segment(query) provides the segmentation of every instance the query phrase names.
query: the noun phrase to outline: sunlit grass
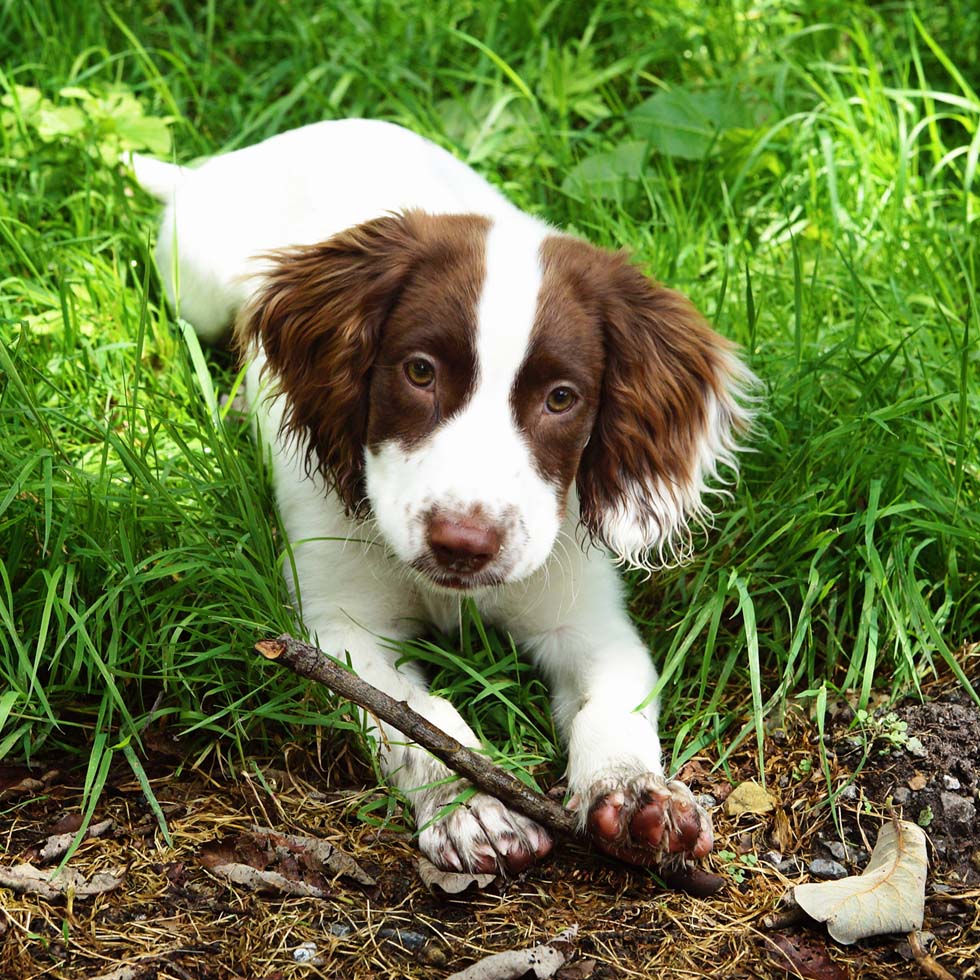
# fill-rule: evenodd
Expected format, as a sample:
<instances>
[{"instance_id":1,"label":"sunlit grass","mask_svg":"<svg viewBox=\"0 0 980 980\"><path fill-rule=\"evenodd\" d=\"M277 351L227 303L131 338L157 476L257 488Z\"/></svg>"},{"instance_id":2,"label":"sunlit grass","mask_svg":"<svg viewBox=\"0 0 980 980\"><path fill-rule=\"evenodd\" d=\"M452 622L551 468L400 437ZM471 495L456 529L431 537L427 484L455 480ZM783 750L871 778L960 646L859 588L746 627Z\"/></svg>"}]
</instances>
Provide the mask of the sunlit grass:
<instances>
[{"instance_id":1,"label":"sunlit grass","mask_svg":"<svg viewBox=\"0 0 980 980\"><path fill-rule=\"evenodd\" d=\"M140 773L140 734L148 723L182 735L203 755L219 739L223 756L239 760L287 732L345 724L329 700L253 661L252 641L296 626L280 578L280 539L256 452L241 427L224 421L211 385L227 394L238 377L223 354L203 353L170 322L149 259L155 210L112 163L126 145L157 145L165 119L180 160L245 144L316 118L363 115L398 120L461 154L526 208L609 247L627 247L650 272L687 292L741 346L763 385L758 424L739 482L688 566L632 583L633 610L662 669L663 716L676 764L713 742L721 753L790 697L823 702L827 690L847 690L863 705L874 691L914 690L937 672L958 673L957 649L980 634L980 316L977 298L980 16L968 3L923 9L829 1L800 16L783 3L677 4L650 10L533 3L343 5L320 2L107 7L28 1L0 12L0 341L0 759L88 752L88 787L97 792L117 751ZM561 770L545 693L504 634L470 624L463 638L433 636L407 648L513 766ZM139 114L112 92L136 95Z\"/></svg>"}]
</instances>

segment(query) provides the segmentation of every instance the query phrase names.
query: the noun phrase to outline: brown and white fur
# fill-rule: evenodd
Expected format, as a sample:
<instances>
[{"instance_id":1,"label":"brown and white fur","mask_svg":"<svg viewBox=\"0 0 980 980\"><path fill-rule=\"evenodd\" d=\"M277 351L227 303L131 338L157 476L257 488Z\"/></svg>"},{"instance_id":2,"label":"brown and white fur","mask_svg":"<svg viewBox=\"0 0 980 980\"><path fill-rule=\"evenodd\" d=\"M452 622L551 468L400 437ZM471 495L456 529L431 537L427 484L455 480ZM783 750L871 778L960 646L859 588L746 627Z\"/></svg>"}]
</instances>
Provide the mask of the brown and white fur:
<instances>
[{"instance_id":1,"label":"brown and white fur","mask_svg":"<svg viewBox=\"0 0 980 980\"><path fill-rule=\"evenodd\" d=\"M669 853L701 857L713 846L710 820L684 784L666 779L657 729L656 669L626 610L615 564L650 568L684 554L690 525L708 515L702 497L720 467L734 468L737 434L748 422L739 398L751 375L685 297L649 279L622 254L601 250L523 213L454 156L402 128L379 122L348 120L311 125L187 170L142 157L133 162L140 183L167 203L156 254L169 299L205 340L216 340L232 323L248 357L247 396L269 456L278 506L293 552L295 574L285 565L307 629L322 649L349 659L357 672L468 745L478 740L450 702L430 694L420 667L398 661L387 641L413 637L424 620L452 629L464 595L509 632L551 687L556 723L567 746L569 799L603 850L643 864ZM518 871L549 851L545 830L480 792L439 820L435 818L461 791L444 766L388 726L367 720L388 779L412 800L423 852L441 868Z\"/></svg>"}]
</instances>

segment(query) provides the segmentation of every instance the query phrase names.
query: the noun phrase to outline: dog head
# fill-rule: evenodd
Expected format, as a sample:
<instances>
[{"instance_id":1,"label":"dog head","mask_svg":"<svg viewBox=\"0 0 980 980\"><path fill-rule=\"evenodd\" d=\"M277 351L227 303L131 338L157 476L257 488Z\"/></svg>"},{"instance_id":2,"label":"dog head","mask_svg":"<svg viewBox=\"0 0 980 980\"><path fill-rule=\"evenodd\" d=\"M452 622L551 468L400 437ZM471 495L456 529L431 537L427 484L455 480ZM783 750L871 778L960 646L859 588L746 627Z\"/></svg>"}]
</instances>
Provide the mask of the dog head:
<instances>
[{"instance_id":1,"label":"dog head","mask_svg":"<svg viewBox=\"0 0 980 980\"><path fill-rule=\"evenodd\" d=\"M734 466L736 432L748 422L738 397L750 374L684 297L649 280L622 256L557 233L519 213L506 222L473 215L434 215L411 211L369 221L322 243L277 251L259 288L238 321L239 344L261 343L287 404L284 424L352 515L372 515L392 551L438 587L469 590L521 579L542 565L552 551L570 505L591 537L628 564L649 567L682 549L690 520L704 513L703 492L720 465Z\"/></svg>"}]
</instances>

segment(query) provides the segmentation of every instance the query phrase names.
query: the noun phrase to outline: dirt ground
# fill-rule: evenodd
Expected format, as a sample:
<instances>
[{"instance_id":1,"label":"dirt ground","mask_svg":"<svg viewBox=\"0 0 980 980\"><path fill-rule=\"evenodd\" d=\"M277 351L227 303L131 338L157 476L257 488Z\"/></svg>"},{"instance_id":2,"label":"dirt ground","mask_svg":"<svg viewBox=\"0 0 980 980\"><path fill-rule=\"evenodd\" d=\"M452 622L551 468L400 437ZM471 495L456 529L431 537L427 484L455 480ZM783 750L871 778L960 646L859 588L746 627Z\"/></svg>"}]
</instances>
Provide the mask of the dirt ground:
<instances>
[{"instance_id":1,"label":"dirt ground","mask_svg":"<svg viewBox=\"0 0 980 980\"><path fill-rule=\"evenodd\" d=\"M788 711L767 738L765 784L777 805L769 814L728 817L722 802L735 784L760 777L753 744L729 758L727 773L706 756L687 765L684 774L695 790L715 798L716 848L706 864L726 881L720 892L701 898L662 889L651 875L605 859L582 844L561 840L548 860L517 878L453 896L431 894L421 882L410 835L372 827L357 816L382 797L364 786L365 770L346 749L334 754L327 775L306 750L287 745L276 762L231 777L188 767L163 736L154 738L148 769L173 839L168 845L139 785L120 767L91 818L103 835L83 842L66 864L90 881L97 872L115 873L121 883L100 895L45 898L0 888L0 978L104 978L114 980L273 980L304 977L444 978L489 953L535 945L577 923L576 952L557 977L776 978L980 977L980 818L980 709L962 693L932 689L927 703L911 700L859 720L845 704L835 710L822 757L815 727L803 712ZM791 886L810 879L813 859L837 860L851 874L864 868L882 822L893 812L924 825L931 845L923 942L932 959L915 958L906 937L891 935L842 946L782 900ZM54 868L60 859L41 852L48 836L78 829L81 772L0 767L0 864ZM373 884L328 871L277 836L252 832L255 825L327 841L354 857ZM286 896L275 878L263 893L230 882L212 869L230 855L319 889L323 897ZM838 794L838 823L827 804L829 782ZM860 739L855 721L873 740Z\"/></svg>"}]
</instances>

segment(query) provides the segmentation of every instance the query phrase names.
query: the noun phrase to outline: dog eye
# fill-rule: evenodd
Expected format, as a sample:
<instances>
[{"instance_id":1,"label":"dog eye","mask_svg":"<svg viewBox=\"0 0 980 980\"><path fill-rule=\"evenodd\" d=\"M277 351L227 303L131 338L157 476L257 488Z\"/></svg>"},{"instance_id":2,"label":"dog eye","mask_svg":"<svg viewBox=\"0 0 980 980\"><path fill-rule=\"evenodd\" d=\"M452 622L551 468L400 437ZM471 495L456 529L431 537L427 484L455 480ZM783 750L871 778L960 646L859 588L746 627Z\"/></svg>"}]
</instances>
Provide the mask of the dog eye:
<instances>
[{"instance_id":1,"label":"dog eye","mask_svg":"<svg viewBox=\"0 0 980 980\"><path fill-rule=\"evenodd\" d=\"M409 382L416 387L424 389L431 387L435 378L435 369L433 364L425 358L414 358L405 363L404 370Z\"/></svg>"},{"instance_id":2,"label":"dog eye","mask_svg":"<svg viewBox=\"0 0 980 980\"><path fill-rule=\"evenodd\" d=\"M553 414L561 414L568 411L577 402L578 397L572 389L564 386L559 386L552 390L547 397L545 404L548 411Z\"/></svg>"}]
</instances>

